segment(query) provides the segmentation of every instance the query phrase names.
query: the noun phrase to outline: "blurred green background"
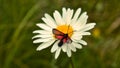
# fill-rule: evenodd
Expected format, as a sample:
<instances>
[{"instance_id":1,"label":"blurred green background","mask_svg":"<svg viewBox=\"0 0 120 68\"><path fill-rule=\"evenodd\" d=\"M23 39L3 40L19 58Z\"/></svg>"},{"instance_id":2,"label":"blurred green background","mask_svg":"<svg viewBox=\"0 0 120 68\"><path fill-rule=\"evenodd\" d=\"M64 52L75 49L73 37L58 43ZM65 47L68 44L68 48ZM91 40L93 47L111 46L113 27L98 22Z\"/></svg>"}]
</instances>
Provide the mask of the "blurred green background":
<instances>
[{"instance_id":1,"label":"blurred green background","mask_svg":"<svg viewBox=\"0 0 120 68\"><path fill-rule=\"evenodd\" d=\"M83 49L79 50L77 48L77 52L73 53L72 54L72 58L74 66L74 68L120 68L120 0L0 0L0 68L72 68L70 60L65 53L62 52L57 60L54 59L54 54L50 53L50 47L41 51L36 51L36 48L40 45L38 44L33 44L32 41L34 40L30 39L36 34L32 34L32 31L39 29L35 24L39 22L42 22L41 17L43 17L44 13L49 13L52 17L52 12L53 14L54 10L58 10L61 14L62 8L63 7L70 8L76 10L76 9L81 7L82 8L82 12L87 11L89 16L88 22L96 22L96 24L95 28L91 30L92 34L91 36L85 36L83 39L88 42L88 46L84 46Z\"/></svg>"}]
</instances>

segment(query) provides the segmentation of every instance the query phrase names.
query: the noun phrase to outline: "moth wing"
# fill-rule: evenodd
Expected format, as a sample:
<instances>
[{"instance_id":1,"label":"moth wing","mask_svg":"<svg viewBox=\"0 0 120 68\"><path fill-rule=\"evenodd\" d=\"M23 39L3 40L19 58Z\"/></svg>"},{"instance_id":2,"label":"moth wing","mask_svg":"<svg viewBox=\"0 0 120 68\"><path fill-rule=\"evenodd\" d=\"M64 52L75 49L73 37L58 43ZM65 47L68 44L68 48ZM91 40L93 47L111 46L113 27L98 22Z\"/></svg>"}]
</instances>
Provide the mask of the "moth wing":
<instances>
[{"instance_id":1,"label":"moth wing","mask_svg":"<svg viewBox=\"0 0 120 68\"><path fill-rule=\"evenodd\" d=\"M64 37L62 41L65 43L72 43L72 40L68 37L65 38Z\"/></svg>"},{"instance_id":2,"label":"moth wing","mask_svg":"<svg viewBox=\"0 0 120 68\"><path fill-rule=\"evenodd\" d=\"M72 43L72 39L71 41L70 37L67 37L67 43Z\"/></svg>"},{"instance_id":3,"label":"moth wing","mask_svg":"<svg viewBox=\"0 0 120 68\"><path fill-rule=\"evenodd\" d=\"M53 29L52 31L56 38L60 40L64 38L64 33L63 33L60 31L56 29Z\"/></svg>"},{"instance_id":4,"label":"moth wing","mask_svg":"<svg viewBox=\"0 0 120 68\"><path fill-rule=\"evenodd\" d=\"M64 38L64 36L60 35L55 35L56 38L60 40Z\"/></svg>"},{"instance_id":5,"label":"moth wing","mask_svg":"<svg viewBox=\"0 0 120 68\"><path fill-rule=\"evenodd\" d=\"M65 34L60 31L56 29L54 29L52 30L53 34L60 36L65 36L63 35Z\"/></svg>"}]
</instances>

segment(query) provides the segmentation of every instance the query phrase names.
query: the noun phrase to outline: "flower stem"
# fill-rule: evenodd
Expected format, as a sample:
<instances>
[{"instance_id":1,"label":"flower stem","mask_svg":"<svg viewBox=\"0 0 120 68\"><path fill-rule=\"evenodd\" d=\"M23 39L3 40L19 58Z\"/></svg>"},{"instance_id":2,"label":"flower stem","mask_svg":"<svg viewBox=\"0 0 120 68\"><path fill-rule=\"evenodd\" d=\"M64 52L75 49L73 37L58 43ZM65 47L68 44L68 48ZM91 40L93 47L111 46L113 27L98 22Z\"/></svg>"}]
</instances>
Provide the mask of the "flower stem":
<instances>
[{"instance_id":1,"label":"flower stem","mask_svg":"<svg viewBox=\"0 0 120 68\"><path fill-rule=\"evenodd\" d=\"M72 58L70 56L70 63L72 68L74 68L74 66Z\"/></svg>"}]
</instances>

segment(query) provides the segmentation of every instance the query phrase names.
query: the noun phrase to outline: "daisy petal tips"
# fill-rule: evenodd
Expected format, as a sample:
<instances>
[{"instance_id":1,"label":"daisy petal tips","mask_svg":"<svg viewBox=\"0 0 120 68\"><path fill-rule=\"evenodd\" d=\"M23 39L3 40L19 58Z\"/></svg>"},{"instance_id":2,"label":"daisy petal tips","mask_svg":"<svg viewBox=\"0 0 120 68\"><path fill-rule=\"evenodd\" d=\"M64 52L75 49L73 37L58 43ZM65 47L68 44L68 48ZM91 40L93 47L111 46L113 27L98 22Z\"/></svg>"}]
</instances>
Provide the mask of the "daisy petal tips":
<instances>
[{"instance_id":1,"label":"daisy petal tips","mask_svg":"<svg viewBox=\"0 0 120 68\"><path fill-rule=\"evenodd\" d=\"M91 29L97 24L95 23L88 23L87 25L87 21L88 17L87 12L85 12L81 13L81 8L78 8L74 13L73 9L67 8L69 9L63 8L62 10L62 14L60 14L57 10L53 13L53 17L46 13L42 19L44 23L38 23L37 26L42 29L33 31L33 33L37 33L37 35L36 35L31 39L36 39L32 42L35 43L40 43L40 44L37 49L37 51L43 50L44 49L50 46L52 47L51 49L51 53L55 53L55 58L56 60L59 56L61 51L65 52L69 58L70 56L71 58L72 52L72 51L75 52L78 50L76 49L81 49L82 47L82 45L87 45L87 42L83 40L82 41L82 37L86 35L90 35L91 33L87 31Z\"/></svg>"}]
</instances>

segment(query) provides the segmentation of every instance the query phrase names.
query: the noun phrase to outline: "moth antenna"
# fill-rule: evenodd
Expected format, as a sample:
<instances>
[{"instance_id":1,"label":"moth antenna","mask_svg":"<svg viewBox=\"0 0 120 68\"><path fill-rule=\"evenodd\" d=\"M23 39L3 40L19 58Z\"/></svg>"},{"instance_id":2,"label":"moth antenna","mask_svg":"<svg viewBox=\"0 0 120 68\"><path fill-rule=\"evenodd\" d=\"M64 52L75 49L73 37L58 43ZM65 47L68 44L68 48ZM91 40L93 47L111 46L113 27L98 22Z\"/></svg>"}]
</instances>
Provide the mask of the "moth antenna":
<instances>
[{"instance_id":1,"label":"moth antenna","mask_svg":"<svg viewBox=\"0 0 120 68\"><path fill-rule=\"evenodd\" d=\"M69 31L70 24L68 26L67 33L68 35L68 29Z\"/></svg>"},{"instance_id":2,"label":"moth antenna","mask_svg":"<svg viewBox=\"0 0 120 68\"><path fill-rule=\"evenodd\" d=\"M68 34L68 29L69 31L70 24L68 25L67 34ZM70 32L69 33L76 32L76 30Z\"/></svg>"},{"instance_id":3,"label":"moth antenna","mask_svg":"<svg viewBox=\"0 0 120 68\"><path fill-rule=\"evenodd\" d=\"M68 25L67 34L68 34L68 29L69 31L70 24ZM76 32L76 30L70 32L69 33Z\"/></svg>"},{"instance_id":4,"label":"moth antenna","mask_svg":"<svg viewBox=\"0 0 120 68\"><path fill-rule=\"evenodd\" d=\"M68 33L76 32L76 30L72 31Z\"/></svg>"}]
</instances>

